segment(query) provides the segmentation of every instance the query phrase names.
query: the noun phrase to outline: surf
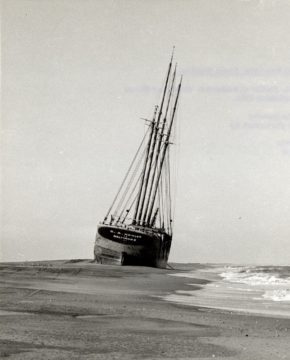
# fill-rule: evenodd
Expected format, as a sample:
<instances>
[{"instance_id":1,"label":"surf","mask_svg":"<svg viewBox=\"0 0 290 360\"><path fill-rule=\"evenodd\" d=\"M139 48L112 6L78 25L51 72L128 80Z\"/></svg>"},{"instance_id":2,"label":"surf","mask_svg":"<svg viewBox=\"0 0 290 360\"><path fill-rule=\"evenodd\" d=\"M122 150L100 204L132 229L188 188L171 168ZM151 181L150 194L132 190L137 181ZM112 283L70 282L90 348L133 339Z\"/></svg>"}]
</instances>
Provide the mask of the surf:
<instances>
[{"instance_id":1,"label":"surf","mask_svg":"<svg viewBox=\"0 0 290 360\"><path fill-rule=\"evenodd\" d=\"M211 265L206 269L182 272L170 274L174 276L184 277L192 280L188 285L195 285L193 290L178 290L164 297L164 300L190 306L205 308L216 309L268 316L276 316L290 318L290 267L259 266ZM194 279L200 279L203 278L209 282L196 288Z\"/></svg>"}]
</instances>

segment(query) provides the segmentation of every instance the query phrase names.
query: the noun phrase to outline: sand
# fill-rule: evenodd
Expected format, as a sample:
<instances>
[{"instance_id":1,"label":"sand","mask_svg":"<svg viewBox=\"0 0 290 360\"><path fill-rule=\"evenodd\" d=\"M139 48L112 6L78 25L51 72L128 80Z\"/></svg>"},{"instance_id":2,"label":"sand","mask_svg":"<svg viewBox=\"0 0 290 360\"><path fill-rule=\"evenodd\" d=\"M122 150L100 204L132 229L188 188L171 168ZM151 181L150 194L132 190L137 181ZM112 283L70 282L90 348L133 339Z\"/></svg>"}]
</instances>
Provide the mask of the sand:
<instances>
[{"instance_id":1,"label":"sand","mask_svg":"<svg viewBox=\"0 0 290 360\"><path fill-rule=\"evenodd\" d=\"M0 336L1 358L18 359L171 359L229 359L256 360L290 359L290 319L266 317L176 304L164 301L161 297L179 290L193 289L187 285L188 279L181 277L167 276L173 271L141 267L122 267L96 264L86 260L60 261L0 264L1 281L0 316ZM207 281L197 275L197 279L190 279L191 284L195 283L197 289ZM173 265L180 271L185 270L187 266ZM202 272L203 265L196 265L196 270Z\"/></svg>"}]
</instances>

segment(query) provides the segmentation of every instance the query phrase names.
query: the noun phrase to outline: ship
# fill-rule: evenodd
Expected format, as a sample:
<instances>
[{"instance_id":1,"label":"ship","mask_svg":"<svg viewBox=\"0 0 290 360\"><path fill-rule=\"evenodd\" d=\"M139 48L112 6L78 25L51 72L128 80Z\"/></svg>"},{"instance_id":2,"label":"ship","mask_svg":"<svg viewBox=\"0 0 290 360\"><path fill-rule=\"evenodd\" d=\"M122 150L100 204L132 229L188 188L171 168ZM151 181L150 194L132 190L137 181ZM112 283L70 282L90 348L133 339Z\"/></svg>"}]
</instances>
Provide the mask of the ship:
<instances>
[{"instance_id":1,"label":"ship","mask_svg":"<svg viewBox=\"0 0 290 360\"><path fill-rule=\"evenodd\" d=\"M146 126L146 130L140 145L128 169L117 193L103 220L98 224L94 247L94 259L97 263L145 266L164 268L168 267L168 259L171 247L173 232L173 225L171 165L170 149L173 142L173 136L176 125L176 116L182 81L182 76L176 81L177 65L173 66L173 54L172 54L160 95L160 104L154 107L153 116L149 119L144 119Z\"/></svg>"}]
</instances>

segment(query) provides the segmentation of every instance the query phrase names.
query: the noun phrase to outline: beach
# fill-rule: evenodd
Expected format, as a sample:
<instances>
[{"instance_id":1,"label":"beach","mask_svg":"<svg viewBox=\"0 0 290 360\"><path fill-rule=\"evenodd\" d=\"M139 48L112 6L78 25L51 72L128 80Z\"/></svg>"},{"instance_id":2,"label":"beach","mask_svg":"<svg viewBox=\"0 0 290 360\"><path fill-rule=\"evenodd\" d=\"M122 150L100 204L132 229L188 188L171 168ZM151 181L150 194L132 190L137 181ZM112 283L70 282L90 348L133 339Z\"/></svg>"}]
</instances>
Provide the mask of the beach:
<instances>
[{"instance_id":1,"label":"beach","mask_svg":"<svg viewBox=\"0 0 290 360\"><path fill-rule=\"evenodd\" d=\"M226 310L200 306L190 306L165 299L176 292L198 291L204 284L216 282L214 275L204 276L204 270L208 266L198 264L190 265L190 270L194 270L195 277L171 276L172 274L188 272L189 266L180 264L172 264L175 270L127 266L99 265L88 260L53 261L14 263L0 263L1 284L0 311L0 328L1 358L19 359L213 359L268 360L272 359L290 359L290 319L282 316L273 316Z\"/></svg>"}]
</instances>

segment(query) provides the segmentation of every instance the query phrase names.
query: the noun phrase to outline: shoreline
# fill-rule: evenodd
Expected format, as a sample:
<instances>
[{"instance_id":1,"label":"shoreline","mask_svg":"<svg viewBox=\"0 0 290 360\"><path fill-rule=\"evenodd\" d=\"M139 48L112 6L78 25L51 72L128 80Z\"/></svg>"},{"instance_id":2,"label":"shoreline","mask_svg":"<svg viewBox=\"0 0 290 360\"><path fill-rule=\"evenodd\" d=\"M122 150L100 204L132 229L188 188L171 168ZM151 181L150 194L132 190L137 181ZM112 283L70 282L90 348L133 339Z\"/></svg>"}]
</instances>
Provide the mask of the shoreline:
<instances>
[{"instance_id":1,"label":"shoreline","mask_svg":"<svg viewBox=\"0 0 290 360\"><path fill-rule=\"evenodd\" d=\"M1 282L0 313L1 328L0 332L1 356L11 359L147 359L203 359L207 358L253 360L287 359L290 352L289 338L290 332L290 319L263 316L252 314L244 314L199 306L189 306L166 301L161 298L178 290L193 290L193 285L197 289L211 280L200 278L187 278L168 274L196 269L197 272L211 265L191 264L189 269L184 265L174 264L175 270L170 270L125 266L98 265L87 260L66 260L64 261L43 261L19 263L0 263Z\"/></svg>"}]
</instances>

